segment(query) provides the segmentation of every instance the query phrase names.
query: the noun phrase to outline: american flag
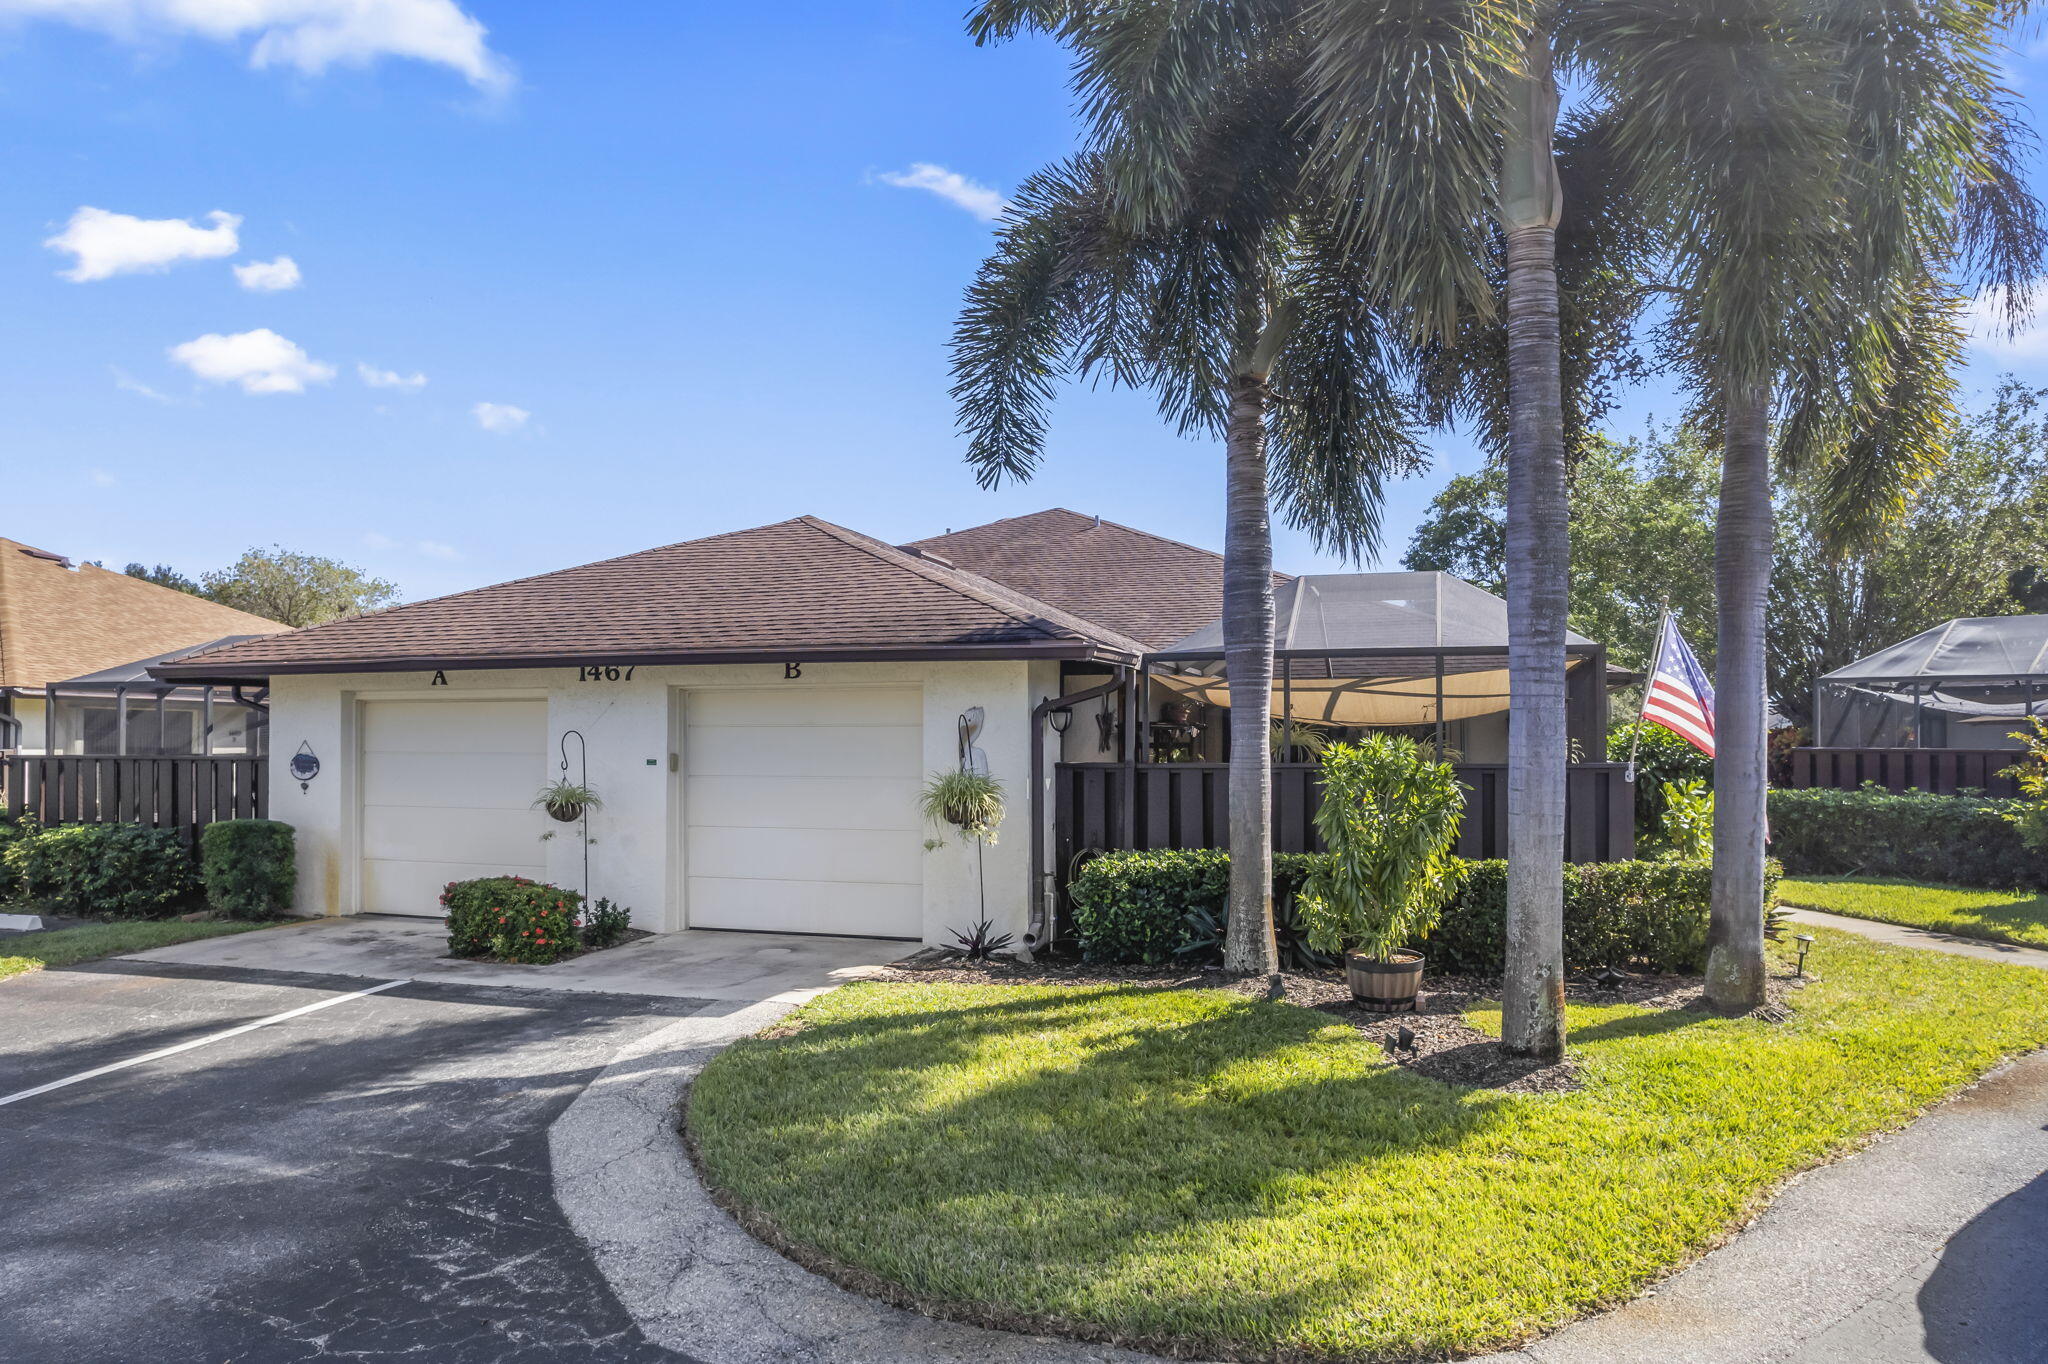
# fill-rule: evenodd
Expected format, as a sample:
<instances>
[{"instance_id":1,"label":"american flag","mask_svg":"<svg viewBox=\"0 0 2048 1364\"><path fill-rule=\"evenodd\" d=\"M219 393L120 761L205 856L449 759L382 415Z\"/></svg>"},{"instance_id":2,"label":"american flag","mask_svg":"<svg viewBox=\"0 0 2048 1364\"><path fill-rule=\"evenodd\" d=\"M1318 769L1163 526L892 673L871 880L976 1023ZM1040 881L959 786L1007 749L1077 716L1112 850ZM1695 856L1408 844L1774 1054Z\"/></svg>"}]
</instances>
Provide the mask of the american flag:
<instances>
[{"instance_id":1,"label":"american flag","mask_svg":"<svg viewBox=\"0 0 2048 1364\"><path fill-rule=\"evenodd\" d=\"M1660 633L1641 714L1643 720L1671 730L1711 757L1715 751L1715 693L1701 666L1679 632L1675 620L1667 614Z\"/></svg>"}]
</instances>

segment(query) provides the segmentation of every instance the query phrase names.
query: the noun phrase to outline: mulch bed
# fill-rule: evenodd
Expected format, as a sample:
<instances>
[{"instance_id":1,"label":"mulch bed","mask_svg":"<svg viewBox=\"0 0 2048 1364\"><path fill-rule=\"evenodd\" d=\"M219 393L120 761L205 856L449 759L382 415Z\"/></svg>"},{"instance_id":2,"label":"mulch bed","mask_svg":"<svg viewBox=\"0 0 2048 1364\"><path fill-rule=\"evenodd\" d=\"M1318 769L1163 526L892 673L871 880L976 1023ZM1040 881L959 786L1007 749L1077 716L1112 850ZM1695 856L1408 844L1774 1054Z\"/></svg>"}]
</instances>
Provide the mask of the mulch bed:
<instances>
[{"instance_id":1,"label":"mulch bed","mask_svg":"<svg viewBox=\"0 0 2048 1364\"><path fill-rule=\"evenodd\" d=\"M1329 1014L1384 1048L1391 1060L1420 1075L1451 1085L1520 1093L1565 1092L1581 1087L1571 1058L1549 1065L1508 1055L1493 1038L1467 1024L1462 1015L1481 1001L1500 998L1498 978L1426 975L1413 1013L1390 1015L1365 1009L1354 1001L1342 970L1287 972L1280 977L1287 1002ZM884 983L944 983L977 985L1064 986L1113 985L1168 989L1207 988L1265 997L1270 989L1267 978L1236 975L1211 967L1100 967L1073 960L1040 960L1031 964L1000 958L978 963L926 949L865 978ZM1611 989L1583 976L1567 981L1567 999L1572 1003L1633 1005L1656 1011L1704 1011L1702 981L1695 976L1633 975ZM1784 1001L1794 982L1773 975L1766 1005L1752 1016L1778 1022L1788 1016Z\"/></svg>"}]
</instances>

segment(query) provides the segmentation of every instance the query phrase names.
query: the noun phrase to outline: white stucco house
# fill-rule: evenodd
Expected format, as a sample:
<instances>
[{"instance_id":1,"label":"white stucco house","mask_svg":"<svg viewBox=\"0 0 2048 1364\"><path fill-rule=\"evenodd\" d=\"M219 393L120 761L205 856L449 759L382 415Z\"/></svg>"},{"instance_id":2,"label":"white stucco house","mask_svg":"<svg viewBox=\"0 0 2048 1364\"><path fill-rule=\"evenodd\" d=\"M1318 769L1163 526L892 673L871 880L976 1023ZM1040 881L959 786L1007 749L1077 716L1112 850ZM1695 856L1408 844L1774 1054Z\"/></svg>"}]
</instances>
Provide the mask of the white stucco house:
<instances>
[{"instance_id":1,"label":"white stucco house","mask_svg":"<svg viewBox=\"0 0 2048 1364\"><path fill-rule=\"evenodd\" d=\"M580 888L586 851L575 832L533 807L541 785L565 771L598 791L604 807L589 817L588 892L631 907L636 926L660 932L688 927L857 935L940 943L978 917L982 893L997 928L1021 935L1027 924L1031 743L1038 703L1136 664L1144 653L1216 618L1221 606L1221 561L1211 553L1060 510L897 547L807 516L209 650L151 669L167 682L268 685L271 814L297 830L300 913L439 915L438 893L448 880L511 873ZM928 775L959 764L962 716L982 715L973 743L1010 795L1010 815L979 869L973 844L921 822L915 797Z\"/></svg>"}]
</instances>

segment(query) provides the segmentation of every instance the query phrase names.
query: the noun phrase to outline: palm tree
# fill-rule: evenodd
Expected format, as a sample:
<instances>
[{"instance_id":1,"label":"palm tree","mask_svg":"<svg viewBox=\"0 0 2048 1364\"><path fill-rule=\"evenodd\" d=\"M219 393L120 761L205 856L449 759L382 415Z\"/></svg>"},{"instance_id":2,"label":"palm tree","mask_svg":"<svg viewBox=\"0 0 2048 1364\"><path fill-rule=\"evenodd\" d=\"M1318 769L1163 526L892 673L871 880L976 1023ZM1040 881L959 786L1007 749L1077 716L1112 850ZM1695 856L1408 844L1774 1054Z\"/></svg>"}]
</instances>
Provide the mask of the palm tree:
<instances>
[{"instance_id":1,"label":"palm tree","mask_svg":"<svg viewBox=\"0 0 2048 1364\"><path fill-rule=\"evenodd\" d=\"M1225 650L1231 709L1229 822L1232 865L1225 966L1265 974L1279 969L1272 922L1269 751L1274 633L1269 498L1322 545L1356 556L1377 542L1382 480L1417 468L1422 458L1394 379L1401 369L1390 337L1312 211L1294 195L1299 148L1259 86L1245 85L1236 101L1191 140L1182 176L1188 207L1179 218L1138 229L1119 210L1106 155L1088 154L1041 172L1025 184L972 288L954 334L954 393L981 483L1028 478L1038 465L1055 378L1095 376L1155 393L1163 415L1183 431L1222 435L1226 467Z\"/></svg>"},{"instance_id":2,"label":"palm tree","mask_svg":"<svg viewBox=\"0 0 2048 1364\"><path fill-rule=\"evenodd\" d=\"M1408 222L1414 211L1375 199L1371 187L1389 162L1388 138L1374 130L1389 89L1372 78L1381 28L1434 20L1467 36L1466 61L1453 68L1410 72L1410 88L1422 84L1455 101L1489 134L1483 162L1456 156L1444 169L1459 180L1454 205L1468 214L1491 210L1495 227L1492 253L1505 335L1491 327L1490 308L1450 331L1442 368L1432 375L1442 411L1463 408L1495 436L1507 470L1506 583L1509 612L1508 861L1507 947L1503 989L1503 1047L1519 1055L1555 1060L1564 1050L1563 870L1567 788L1568 453L1574 421L1599 407L1599 371L1622 359L1612 339L1626 335L1641 291L1615 275L1639 249L1623 234L1596 230L1626 202L1595 195L1580 227L1583 244L1609 249L1584 258L1583 289L1574 299L1560 290L1560 230L1580 208L1566 198L1567 171L1560 163L1558 64L1589 58L1560 33L1560 4L1406 3L1331 5L1320 10L1317 106L1325 116L1317 165L1332 194L1381 209L1382 219L1356 224L1361 236L1383 221ZM1610 150L1607 131L1592 117L1576 130L1596 165ZM1589 173L1584 188L1615 188ZM1407 155L1428 158L1431 149L1416 145Z\"/></svg>"},{"instance_id":3,"label":"palm tree","mask_svg":"<svg viewBox=\"0 0 2048 1364\"><path fill-rule=\"evenodd\" d=\"M1566 446L1570 420L1599 408L1600 370L1615 368L1614 321L1632 315L1638 291L1599 267L1582 272L1580 297L1560 299L1558 247L1566 172L1557 161L1554 7L1507 0L1401 0L1337 5L1305 0L1187 0L1168 6L1129 0L987 0L970 21L979 39L1004 38L1026 26L1055 34L1076 53L1076 85L1088 102L1099 142L1120 145L1110 173L1120 208L1138 223L1168 220L1185 209L1186 150L1232 73L1301 55L1303 76L1290 123L1312 146L1301 191L1324 206L1365 293L1422 353L1436 415L1476 415L1504 449L1510 472L1511 730L1510 941L1504 1044L1521 1053L1554 1057L1563 1050L1562 875L1565 787ZM1626 236L1584 229L1602 221L1612 201L1582 217L1580 244L1613 246Z\"/></svg>"},{"instance_id":4,"label":"palm tree","mask_svg":"<svg viewBox=\"0 0 2048 1364\"><path fill-rule=\"evenodd\" d=\"M1432 158L1390 154L1376 192L1408 213L1405 231L1372 233L1373 269L1360 270L1356 213L1339 216L1307 171L1315 136L1306 35L1317 0L1205 0L1165 7L1128 0L988 0L969 17L977 40L1003 40L1026 28L1054 34L1071 49L1093 129L1090 171L1106 257L1168 249L1177 259L1206 234L1229 234L1230 249L1200 248L1221 269L1153 266L1112 286L1068 257L1058 287L1045 286L1006 323L1065 298L1097 300L1066 332L1047 319L1037 340L1061 353L1067 368L1157 389L1165 412L1184 428L1223 433L1227 449L1225 638L1232 697L1230 840L1233 850L1226 964L1235 970L1271 970L1270 772L1265 765L1272 665L1268 493L1289 521L1351 558L1374 543L1380 478L1420 460L1395 384L1421 339L1470 309L1487 284L1468 247L1474 198L1461 177L1440 172L1457 158L1484 165L1487 143L1467 90L1445 90L1435 107L1388 108L1376 121L1389 152L1431 147ZM968 343L959 353L963 411L984 479L1019 473L1010 452L1036 454L1046 369L987 367ZM1386 89L1471 61L1472 38L1445 24L1389 30L1375 56ZM983 273L960 336L990 335L995 318L977 313L984 286L1008 284ZM1178 280L1229 279L1228 297ZM1228 312L1231 325L1181 320L1186 315ZM1416 211L1422 202L1449 205L1451 217ZM991 267L1024 246L1008 236ZM1222 188L1257 181L1256 195Z\"/></svg>"},{"instance_id":5,"label":"palm tree","mask_svg":"<svg viewBox=\"0 0 2048 1364\"><path fill-rule=\"evenodd\" d=\"M2013 162L2014 131L1990 66L2000 12L1983 5L1890 6L1875 0L1706 0L1684 7L1588 6L1577 37L1617 58L1600 72L1642 199L1658 207L1671 262L1673 316L1666 336L1702 411L1722 431L1723 471L1717 522L1717 800L1707 997L1723 1011L1744 1012L1764 1002L1763 889L1766 832L1765 613L1772 549L1772 409L1785 410L1777 457L1817 487L1831 534L1845 543L1894 515L1939 460L1950 425L1960 302L1946 278L1965 264L1997 284L2032 277L2042 257L2038 214Z\"/></svg>"}]
</instances>

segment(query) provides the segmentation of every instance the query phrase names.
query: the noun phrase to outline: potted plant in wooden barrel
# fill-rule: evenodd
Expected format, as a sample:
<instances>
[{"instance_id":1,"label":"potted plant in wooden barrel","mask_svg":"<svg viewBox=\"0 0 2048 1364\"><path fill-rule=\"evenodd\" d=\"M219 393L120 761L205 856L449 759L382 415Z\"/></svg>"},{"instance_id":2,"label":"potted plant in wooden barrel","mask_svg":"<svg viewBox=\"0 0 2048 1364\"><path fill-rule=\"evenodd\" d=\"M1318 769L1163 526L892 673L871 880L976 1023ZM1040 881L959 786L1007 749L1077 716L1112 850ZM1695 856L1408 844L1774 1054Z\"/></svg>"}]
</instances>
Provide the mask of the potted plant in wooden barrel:
<instances>
[{"instance_id":1,"label":"potted plant in wooden barrel","mask_svg":"<svg viewBox=\"0 0 2048 1364\"><path fill-rule=\"evenodd\" d=\"M1310 946L1324 952L1344 951L1350 991L1363 1006L1386 1013L1414 1010L1425 961L1411 946L1427 936L1462 879L1463 867L1452 855L1465 803L1451 763L1436 761L1420 743L1403 736L1375 733L1357 742L1328 745L1321 758L1322 800L1314 822L1328 853L1304 883L1298 902Z\"/></svg>"}]
</instances>

